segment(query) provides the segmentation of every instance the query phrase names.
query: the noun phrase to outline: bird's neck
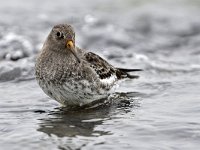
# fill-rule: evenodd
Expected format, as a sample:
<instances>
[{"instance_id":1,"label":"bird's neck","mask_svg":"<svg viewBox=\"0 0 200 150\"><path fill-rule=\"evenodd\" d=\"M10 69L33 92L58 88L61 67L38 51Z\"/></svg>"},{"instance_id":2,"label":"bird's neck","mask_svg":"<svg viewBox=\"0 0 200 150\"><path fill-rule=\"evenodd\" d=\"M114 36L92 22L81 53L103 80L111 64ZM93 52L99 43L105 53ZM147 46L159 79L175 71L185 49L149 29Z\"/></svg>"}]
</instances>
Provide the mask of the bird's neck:
<instances>
[{"instance_id":1,"label":"bird's neck","mask_svg":"<svg viewBox=\"0 0 200 150\"><path fill-rule=\"evenodd\" d=\"M51 50L49 53L50 56L49 57L54 61L52 62L58 63L62 63L60 64L67 63L76 63L76 59L72 53L67 51L66 52L60 51L62 52L59 52L55 50Z\"/></svg>"}]
</instances>

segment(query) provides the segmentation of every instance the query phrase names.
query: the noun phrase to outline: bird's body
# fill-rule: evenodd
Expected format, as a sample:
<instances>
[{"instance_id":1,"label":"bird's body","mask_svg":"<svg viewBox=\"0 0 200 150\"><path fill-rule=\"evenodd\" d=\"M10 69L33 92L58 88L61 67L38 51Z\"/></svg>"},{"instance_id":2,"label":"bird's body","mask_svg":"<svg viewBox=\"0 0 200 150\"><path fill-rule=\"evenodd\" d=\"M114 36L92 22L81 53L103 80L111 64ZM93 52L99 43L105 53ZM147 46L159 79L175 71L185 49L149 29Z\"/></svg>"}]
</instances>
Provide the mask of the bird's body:
<instances>
[{"instance_id":1,"label":"bird's body","mask_svg":"<svg viewBox=\"0 0 200 150\"><path fill-rule=\"evenodd\" d=\"M111 65L99 56L91 52L88 52L75 46L75 34L71 26L67 25L56 25L52 30L48 37L36 62L35 72L37 81L42 89L47 95L56 100L62 104L70 106L73 105L83 105L88 104L92 102L106 97L112 88L118 80L126 78L137 78L137 76L131 75L126 72L129 71L139 71L139 69L133 69L129 70L116 68ZM59 35L63 33L63 37ZM67 43L63 46L61 46L65 43L63 42Z\"/></svg>"}]
</instances>

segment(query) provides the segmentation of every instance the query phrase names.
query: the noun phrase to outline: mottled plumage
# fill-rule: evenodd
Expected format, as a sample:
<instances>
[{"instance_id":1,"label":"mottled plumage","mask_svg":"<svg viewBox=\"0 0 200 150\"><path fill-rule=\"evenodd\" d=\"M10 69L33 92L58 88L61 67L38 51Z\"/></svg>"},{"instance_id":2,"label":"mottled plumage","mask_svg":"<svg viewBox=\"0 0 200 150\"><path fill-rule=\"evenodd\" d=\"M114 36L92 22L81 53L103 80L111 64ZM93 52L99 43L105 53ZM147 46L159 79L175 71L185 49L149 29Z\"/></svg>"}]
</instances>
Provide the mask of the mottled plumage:
<instances>
[{"instance_id":1,"label":"mottled plumage","mask_svg":"<svg viewBox=\"0 0 200 150\"><path fill-rule=\"evenodd\" d=\"M88 52L75 46L75 33L73 29L70 25L64 24L54 26L54 27L47 38L43 46L42 50L37 59L35 69L36 78L40 86L45 93L52 98L65 105L84 105L99 99L105 98L108 94L110 90L118 80L126 78L137 78L138 76L131 75L126 72L133 71L140 71L140 69L124 69L116 68L111 65L99 56L91 52Z\"/></svg>"}]
</instances>

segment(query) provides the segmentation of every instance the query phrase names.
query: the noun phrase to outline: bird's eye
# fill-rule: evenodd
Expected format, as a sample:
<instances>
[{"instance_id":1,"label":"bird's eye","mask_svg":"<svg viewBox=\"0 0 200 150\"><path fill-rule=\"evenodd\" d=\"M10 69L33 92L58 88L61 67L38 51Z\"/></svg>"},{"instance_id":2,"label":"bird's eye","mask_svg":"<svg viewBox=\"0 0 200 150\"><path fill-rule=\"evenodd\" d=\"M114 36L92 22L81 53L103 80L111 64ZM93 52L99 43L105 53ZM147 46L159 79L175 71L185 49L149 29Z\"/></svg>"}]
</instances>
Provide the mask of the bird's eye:
<instances>
[{"instance_id":1,"label":"bird's eye","mask_svg":"<svg viewBox=\"0 0 200 150\"><path fill-rule=\"evenodd\" d=\"M59 38L60 36L61 38L62 34L61 32L57 32L56 34Z\"/></svg>"}]
</instances>

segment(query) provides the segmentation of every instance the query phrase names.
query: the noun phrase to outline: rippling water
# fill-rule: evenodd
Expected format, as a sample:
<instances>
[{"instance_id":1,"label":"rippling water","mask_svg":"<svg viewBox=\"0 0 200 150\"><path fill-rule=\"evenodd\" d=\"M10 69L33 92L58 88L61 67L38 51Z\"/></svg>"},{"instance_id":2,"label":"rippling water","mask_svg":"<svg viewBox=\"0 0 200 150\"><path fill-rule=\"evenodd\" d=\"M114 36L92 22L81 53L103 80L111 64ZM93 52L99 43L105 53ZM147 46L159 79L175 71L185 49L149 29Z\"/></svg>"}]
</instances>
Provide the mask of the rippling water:
<instances>
[{"instance_id":1,"label":"rippling water","mask_svg":"<svg viewBox=\"0 0 200 150\"><path fill-rule=\"evenodd\" d=\"M23 0L8 0L0 3L0 101L0 149L18 149L22 150L33 149L58 149L62 150L75 149L148 149L153 150L158 149L175 150L192 149L196 150L200 148L200 90L200 10L200 3L196 0L187 1L159 0L144 1L134 0L118 1L110 0L99 0L95 1L87 0L82 3L76 0L71 1ZM138 80L127 80L121 83L119 88L112 98L111 102L92 109L73 111L67 111L56 102L47 97L38 86L34 78L34 59L52 26L58 23L69 23L75 26L77 42L79 46L96 52L113 64L120 67L135 68L140 68L144 69Z\"/></svg>"}]
</instances>

